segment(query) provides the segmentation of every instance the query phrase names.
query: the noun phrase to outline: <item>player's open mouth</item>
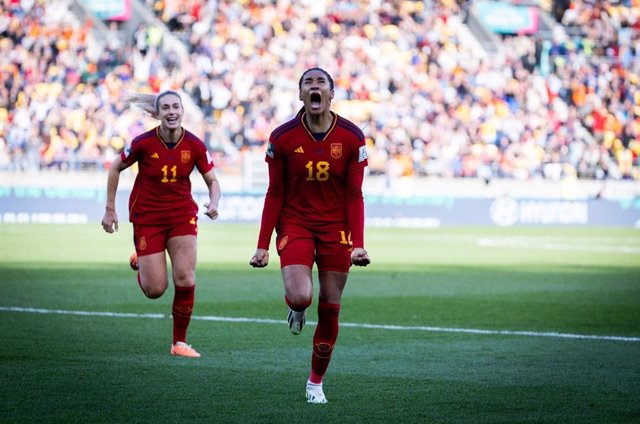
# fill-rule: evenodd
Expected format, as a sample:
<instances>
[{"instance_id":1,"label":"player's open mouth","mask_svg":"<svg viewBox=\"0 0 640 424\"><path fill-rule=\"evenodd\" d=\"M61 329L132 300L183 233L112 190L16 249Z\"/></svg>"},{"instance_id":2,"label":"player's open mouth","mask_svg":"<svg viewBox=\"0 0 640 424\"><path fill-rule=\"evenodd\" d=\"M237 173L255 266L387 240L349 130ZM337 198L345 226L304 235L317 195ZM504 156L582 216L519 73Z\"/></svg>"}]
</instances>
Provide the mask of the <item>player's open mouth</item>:
<instances>
[{"instance_id":1,"label":"player's open mouth","mask_svg":"<svg viewBox=\"0 0 640 424\"><path fill-rule=\"evenodd\" d=\"M313 107L320 107L322 99L320 94L318 93L311 93L310 96L310 102Z\"/></svg>"}]
</instances>

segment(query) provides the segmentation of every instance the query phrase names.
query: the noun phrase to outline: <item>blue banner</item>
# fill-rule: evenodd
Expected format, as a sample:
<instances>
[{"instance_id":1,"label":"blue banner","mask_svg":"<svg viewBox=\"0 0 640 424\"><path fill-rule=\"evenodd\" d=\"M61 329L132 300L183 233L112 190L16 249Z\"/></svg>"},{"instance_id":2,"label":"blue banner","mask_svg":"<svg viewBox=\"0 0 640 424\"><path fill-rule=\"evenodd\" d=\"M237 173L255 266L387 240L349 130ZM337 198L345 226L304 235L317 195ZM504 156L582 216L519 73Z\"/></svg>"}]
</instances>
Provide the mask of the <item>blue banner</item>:
<instances>
[{"instance_id":1,"label":"blue banner","mask_svg":"<svg viewBox=\"0 0 640 424\"><path fill-rule=\"evenodd\" d=\"M489 29L493 32L503 34L533 34L538 31L539 21L539 12L536 7L516 5L498 1L476 1L474 4L476 14L480 21Z\"/></svg>"},{"instance_id":2,"label":"blue banner","mask_svg":"<svg viewBox=\"0 0 640 424\"><path fill-rule=\"evenodd\" d=\"M89 10L97 17L102 20L112 20L125 21L131 18L132 9L131 0L82 0L82 2L88 10Z\"/></svg>"}]
</instances>

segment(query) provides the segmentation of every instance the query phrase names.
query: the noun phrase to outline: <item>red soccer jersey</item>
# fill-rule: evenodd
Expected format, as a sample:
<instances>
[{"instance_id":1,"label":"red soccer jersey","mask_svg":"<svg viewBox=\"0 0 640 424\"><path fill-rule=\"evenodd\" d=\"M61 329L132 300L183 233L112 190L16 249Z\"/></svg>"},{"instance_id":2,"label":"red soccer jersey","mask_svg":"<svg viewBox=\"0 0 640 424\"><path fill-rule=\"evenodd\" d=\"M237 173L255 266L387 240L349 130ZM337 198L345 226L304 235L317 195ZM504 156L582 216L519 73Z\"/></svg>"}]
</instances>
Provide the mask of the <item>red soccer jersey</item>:
<instances>
[{"instance_id":1,"label":"red soccer jersey","mask_svg":"<svg viewBox=\"0 0 640 424\"><path fill-rule=\"evenodd\" d=\"M364 219L364 205L361 187L367 160L365 141L362 131L354 124L336 114L329 130L321 140L317 140L307 127L302 113L273 131L270 136L266 159L270 169L270 178L269 189L266 196L262 222L258 244L258 248L268 248L273 230L278 223L290 222L309 227L340 223L345 223L351 232L354 247L363 247Z\"/></svg>"},{"instance_id":2,"label":"red soccer jersey","mask_svg":"<svg viewBox=\"0 0 640 424\"><path fill-rule=\"evenodd\" d=\"M204 143L193 134L184 129L182 137L173 148L169 148L159 135L159 126L134 138L130 146L121 153L122 162L128 167L137 161L139 169L129 201L129 218L132 223L147 225L159 225L177 223L197 215L198 207L191 194L190 175L195 167L203 174L211 170L214 165Z\"/></svg>"}]
</instances>

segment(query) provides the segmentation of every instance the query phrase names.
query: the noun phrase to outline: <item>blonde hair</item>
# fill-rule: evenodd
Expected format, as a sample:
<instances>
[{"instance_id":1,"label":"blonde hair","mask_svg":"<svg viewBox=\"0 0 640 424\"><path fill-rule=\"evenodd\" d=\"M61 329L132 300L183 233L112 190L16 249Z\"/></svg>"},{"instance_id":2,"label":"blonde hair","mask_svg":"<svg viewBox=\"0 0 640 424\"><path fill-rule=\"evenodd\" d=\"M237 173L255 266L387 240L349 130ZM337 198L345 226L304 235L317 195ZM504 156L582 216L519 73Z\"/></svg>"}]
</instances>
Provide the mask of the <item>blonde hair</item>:
<instances>
[{"instance_id":1,"label":"blonde hair","mask_svg":"<svg viewBox=\"0 0 640 424\"><path fill-rule=\"evenodd\" d=\"M146 112L156 119L159 114L159 102L162 97L169 95L176 95L180 100L181 105L182 101L180 94L172 90L167 90L158 94L136 93L126 93L124 96L124 102L127 107L136 107Z\"/></svg>"}]
</instances>

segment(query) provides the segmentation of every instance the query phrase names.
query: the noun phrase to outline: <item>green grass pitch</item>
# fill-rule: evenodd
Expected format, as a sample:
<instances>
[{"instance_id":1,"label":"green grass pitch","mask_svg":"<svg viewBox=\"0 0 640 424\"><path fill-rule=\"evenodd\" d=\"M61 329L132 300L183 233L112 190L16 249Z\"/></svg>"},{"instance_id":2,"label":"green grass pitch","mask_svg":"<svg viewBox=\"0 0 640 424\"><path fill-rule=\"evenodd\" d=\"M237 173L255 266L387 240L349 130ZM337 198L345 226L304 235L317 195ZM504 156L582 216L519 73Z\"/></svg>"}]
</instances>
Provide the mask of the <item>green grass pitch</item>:
<instances>
[{"instance_id":1,"label":"green grass pitch","mask_svg":"<svg viewBox=\"0 0 640 424\"><path fill-rule=\"evenodd\" d=\"M172 288L159 301L144 298L127 263L132 250L131 227L125 222L114 236L104 233L99 224L71 226L0 224L0 421L10 423L331 423L640 423L640 231L628 228L515 228L367 229L367 247L373 261L369 267L353 269L343 300L340 335L325 383L326 405L308 405L304 399L304 386L309 369L316 298L308 316L310 323L300 336L291 336L285 323L286 309L276 253L267 269L253 269L247 264L254 251L258 225L201 223L195 312L188 339L204 356L195 360L170 356Z\"/></svg>"}]
</instances>

